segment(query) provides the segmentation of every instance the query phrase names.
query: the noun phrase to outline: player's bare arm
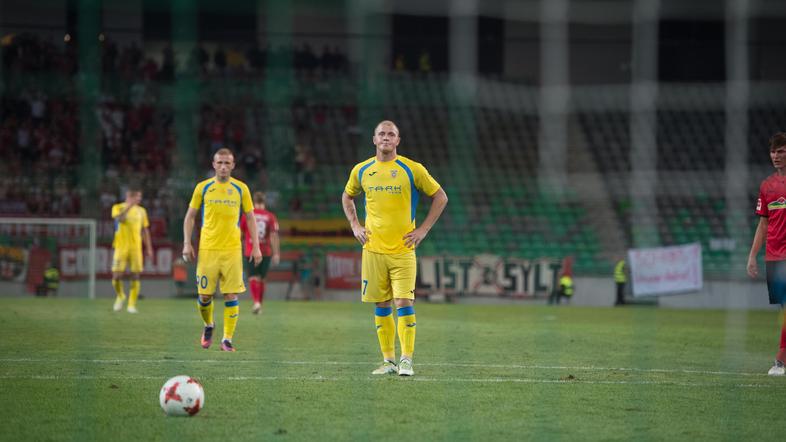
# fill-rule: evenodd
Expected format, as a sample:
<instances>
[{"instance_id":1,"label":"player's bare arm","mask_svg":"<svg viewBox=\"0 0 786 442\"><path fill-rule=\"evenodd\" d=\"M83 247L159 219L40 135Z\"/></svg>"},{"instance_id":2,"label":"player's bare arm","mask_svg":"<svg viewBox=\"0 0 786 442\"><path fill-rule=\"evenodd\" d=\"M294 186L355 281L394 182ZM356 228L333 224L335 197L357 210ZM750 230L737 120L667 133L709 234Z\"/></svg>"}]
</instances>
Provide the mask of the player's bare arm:
<instances>
[{"instance_id":1,"label":"player's bare arm","mask_svg":"<svg viewBox=\"0 0 786 442\"><path fill-rule=\"evenodd\" d=\"M349 195L344 191L342 194L342 204L345 215L349 222L354 236L361 244L365 245L367 238L367 233L365 227L360 224L357 217L356 207L354 202L354 198Z\"/></svg>"},{"instance_id":2,"label":"player's bare arm","mask_svg":"<svg viewBox=\"0 0 786 442\"><path fill-rule=\"evenodd\" d=\"M279 235L277 231L273 231L270 235L272 250L273 254L272 257L272 261L271 261L273 265L278 265L280 261L280 248Z\"/></svg>"},{"instance_id":3,"label":"player's bare arm","mask_svg":"<svg viewBox=\"0 0 786 442\"><path fill-rule=\"evenodd\" d=\"M747 263L747 272L750 277L754 278L758 276L757 256L759 251L764 243L766 236L768 225L768 218L761 216L759 221L753 240Z\"/></svg>"},{"instance_id":4,"label":"player's bare arm","mask_svg":"<svg viewBox=\"0 0 786 442\"><path fill-rule=\"evenodd\" d=\"M191 241L197 210L189 207L184 219L183 230L184 234L183 241L183 246L182 257L184 261L189 262L193 261L195 258L195 254L192 246Z\"/></svg>"},{"instance_id":5,"label":"player's bare arm","mask_svg":"<svg viewBox=\"0 0 786 442\"><path fill-rule=\"evenodd\" d=\"M250 259L251 261L252 259L255 266L259 265L262 260L262 256L259 243L258 231L255 218L253 214L253 210L252 210L245 213L246 224L250 237L252 241L252 251Z\"/></svg>"},{"instance_id":6,"label":"player's bare arm","mask_svg":"<svg viewBox=\"0 0 786 442\"><path fill-rule=\"evenodd\" d=\"M404 236L405 245L410 248L418 246L426 236L441 215L448 202L448 197L442 188L441 188L432 195L432 202L426 217L418 227Z\"/></svg>"},{"instance_id":7,"label":"player's bare arm","mask_svg":"<svg viewBox=\"0 0 786 442\"><path fill-rule=\"evenodd\" d=\"M153 256L153 250L151 236L149 228L143 228L142 231L142 235L146 250L146 254L148 258L152 258Z\"/></svg>"}]
</instances>

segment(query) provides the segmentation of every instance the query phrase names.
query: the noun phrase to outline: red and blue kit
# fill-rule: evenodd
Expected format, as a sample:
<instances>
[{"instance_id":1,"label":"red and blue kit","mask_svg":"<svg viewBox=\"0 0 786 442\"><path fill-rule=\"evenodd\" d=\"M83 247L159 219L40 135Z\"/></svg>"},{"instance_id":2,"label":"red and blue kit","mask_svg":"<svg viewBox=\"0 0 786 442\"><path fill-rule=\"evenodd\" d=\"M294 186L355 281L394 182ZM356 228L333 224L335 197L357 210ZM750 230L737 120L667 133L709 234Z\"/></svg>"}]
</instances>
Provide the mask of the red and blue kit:
<instances>
[{"instance_id":1,"label":"red and blue kit","mask_svg":"<svg viewBox=\"0 0 786 442\"><path fill-rule=\"evenodd\" d=\"M776 173L768 177L761 183L759 195L756 207L756 214L768 218L768 225L766 241L766 248L765 261L777 261L786 260L786 176L781 176Z\"/></svg>"}]
</instances>

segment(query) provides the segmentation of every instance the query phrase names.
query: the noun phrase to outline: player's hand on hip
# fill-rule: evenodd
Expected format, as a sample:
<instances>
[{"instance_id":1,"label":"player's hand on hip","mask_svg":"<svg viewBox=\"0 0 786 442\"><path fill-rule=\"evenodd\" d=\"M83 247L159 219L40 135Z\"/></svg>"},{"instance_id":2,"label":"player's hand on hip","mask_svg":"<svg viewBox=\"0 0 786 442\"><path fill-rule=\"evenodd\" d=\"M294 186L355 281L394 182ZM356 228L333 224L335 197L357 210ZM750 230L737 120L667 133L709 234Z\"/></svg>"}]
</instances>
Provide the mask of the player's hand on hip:
<instances>
[{"instance_id":1,"label":"player's hand on hip","mask_svg":"<svg viewBox=\"0 0 786 442\"><path fill-rule=\"evenodd\" d=\"M418 246L422 241L425 237L427 232L424 231L417 227L416 229L406 234L403 238L406 246L410 248L414 248Z\"/></svg>"},{"instance_id":2,"label":"player's hand on hip","mask_svg":"<svg viewBox=\"0 0 786 442\"><path fill-rule=\"evenodd\" d=\"M185 262L190 262L194 260L195 258L195 254L192 245L189 243L187 243L183 245L182 257Z\"/></svg>"},{"instance_id":3,"label":"player's hand on hip","mask_svg":"<svg viewBox=\"0 0 786 442\"><path fill-rule=\"evenodd\" d=\"M352 227L353 233L355 237L361 244L365 245L366 241L367 243L369 233L366 230L364 226L358 225Z\"/></svg>"},{"instance_id":4,"label":"player's hand on hip","mask_svg":"<svg viewBox=\"0 0 786 442\"><path fill-rule=\"evenodd\" d=\"M747 265L747 271L748 275L752 278L756 278L758 275L758 266L756 261L755 258L749 258Z\"/></svg>"}]
</instances>

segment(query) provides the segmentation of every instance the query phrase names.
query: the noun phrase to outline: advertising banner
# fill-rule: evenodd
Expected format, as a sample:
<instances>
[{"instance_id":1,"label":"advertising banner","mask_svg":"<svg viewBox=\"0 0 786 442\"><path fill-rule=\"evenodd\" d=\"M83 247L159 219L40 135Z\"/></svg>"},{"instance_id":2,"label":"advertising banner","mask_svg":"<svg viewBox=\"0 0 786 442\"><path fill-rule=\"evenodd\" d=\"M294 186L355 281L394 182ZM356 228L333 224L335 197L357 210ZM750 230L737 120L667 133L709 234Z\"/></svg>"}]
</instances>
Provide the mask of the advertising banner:
<instances>
[{"instance_id":1,"label":"advertising banner","mask_svg":"<svg viewBox=\"0 0 786 442\"><path fill-rule=\"evenodd\" d=\"M479 255L472 257L435 256L418 257L418 268L416 285L418 292L426 294L437 293L526 298L547 298L555 286L561 263L552 259L525 260L488 255ZM329 252L326 261L326 288L350 289L361 288L361 254L356 252Z\"/></svg>"},{"instance_id":2,"label":"advertising banner","mask_svg":"<svg viewBox=\"0 0 786 442\"><path fill-rule=\"evenodd\" d=\"M85 246L74 246L64 245L59 248L59 268L62 280L71 280L88 278L89 270L89 248ZM171 277L174 252L172 245L154 245L153 259L144 257L144 269L141 275L142 278L158 278ZM112 251L111 245L101 244L96 247L96 279L111 279Z\"/></svg>"},{"instance_id":3,"label":"advertising banner","mask_svg":"<svg viewBox=\"0 0 786 442\"><path fill-rule=\"evenodd\" d=\"M326 255L326 288L333 289L352 289L360 287L361 275L361 253L357 252L328 252Z\"/></svg>"},{"instance_id":4,"label":"advertising banner","mask_svg":"<svg viewBox=\"0 0 786 442\"><path fill-rule=\"evenodd\" d=\"M703 285L702 254L701 245L696 243L686 245L654 248L634 249L628 250L628 256L633 293L634 297L696 291L701 289Z\"/></svg>"},{"instance_id":5,"label":"advertising banner","mask_svg":"<svg viewBox=\"0 0 786 442\"><path fill-rule=\"evenodd\" d=\"M23 282L25 277L28 263L28 250L18 247L0 246L0 281L17 282Z\"/></svg>"}]
</instances>

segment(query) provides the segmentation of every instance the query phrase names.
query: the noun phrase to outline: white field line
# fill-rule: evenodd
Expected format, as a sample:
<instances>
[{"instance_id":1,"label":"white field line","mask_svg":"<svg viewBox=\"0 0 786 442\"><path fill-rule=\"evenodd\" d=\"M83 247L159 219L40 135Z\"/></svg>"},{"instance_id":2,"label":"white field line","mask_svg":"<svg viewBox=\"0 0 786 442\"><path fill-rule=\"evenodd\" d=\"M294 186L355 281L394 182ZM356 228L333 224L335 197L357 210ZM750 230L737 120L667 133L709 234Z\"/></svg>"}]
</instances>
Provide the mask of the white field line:
<instances>
[{"instance_id":1,"label":"white field line","mask_svg":"<svg viewBox=\"0 0 786 442\"><path fill-rule=\"evenodd\" d=\"M155 364L181 363L210 364L266 364L289 365L328 365L341 366L364 365L373 366L374 362L334 361L282 361L258 359L228 359L222 360L206 359L202 360L198 359L57 359L35 358L2 358L0 363L62 363L119 364L132 363ZM563 370L586 371L625 372L647 373L715 375L722 376L749 376L760 377L767 376L766 373L740 372L688 369L637 368L633 367L572 366L529 365L509 364L455 363L451 362L417 362L418 366L508 369L517 370Z\"/></svg>"},{"instance_id":2,"label":"white field line","mask_svg":"<svg viewBox=\"0 0 786 442\"><path fill-rule=\"evenodd\" d=\"M563 380L528 378L460 378L450 377L440 378L416 376L402 380L406 382L463 383L484 384L489 383L540 384L554 384L565 385L574 384L597 385L641 385L686 387L761 388L781 388L777 385L767 384L728 384L705 382L638 381L612 381L571 379L573 380ZM361 381L372 382L384 381L391 376L347 377L313 376L231 376L224 378L216 378L215 381L232 381L236 382L255 381L267 381L271 382L284 381L342 382L357 382ZM52 380L56 381L73 380L103 380L108 381L151 380L160 381L164 378L160 376L121 376L63 375L0 375L0 380Z\"/></svg>"}]
</instances>

